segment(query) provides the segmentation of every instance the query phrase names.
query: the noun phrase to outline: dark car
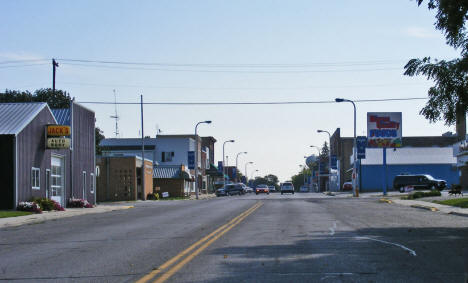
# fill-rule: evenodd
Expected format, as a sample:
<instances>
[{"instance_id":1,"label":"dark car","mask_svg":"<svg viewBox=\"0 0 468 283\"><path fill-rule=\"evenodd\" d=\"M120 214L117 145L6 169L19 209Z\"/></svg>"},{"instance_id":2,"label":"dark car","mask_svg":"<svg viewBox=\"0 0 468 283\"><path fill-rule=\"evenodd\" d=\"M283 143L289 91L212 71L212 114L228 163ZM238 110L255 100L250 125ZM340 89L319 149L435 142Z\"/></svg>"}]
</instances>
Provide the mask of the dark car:
<instances>
[{"instance_id":1,"label":"dark car","mask_svg":"<svg viewBox=\"0 0 468 283\"><path fill-rule=\"evenodd\" d=\"M394 178L393 185L394 189L404 193L404 187L411 186L415 189L429 189L434 190L436 189L442 191L446 186L446 181L433 178L431 175L423 174L417 175L398 175Z\"/></svg>"}]
</instances>

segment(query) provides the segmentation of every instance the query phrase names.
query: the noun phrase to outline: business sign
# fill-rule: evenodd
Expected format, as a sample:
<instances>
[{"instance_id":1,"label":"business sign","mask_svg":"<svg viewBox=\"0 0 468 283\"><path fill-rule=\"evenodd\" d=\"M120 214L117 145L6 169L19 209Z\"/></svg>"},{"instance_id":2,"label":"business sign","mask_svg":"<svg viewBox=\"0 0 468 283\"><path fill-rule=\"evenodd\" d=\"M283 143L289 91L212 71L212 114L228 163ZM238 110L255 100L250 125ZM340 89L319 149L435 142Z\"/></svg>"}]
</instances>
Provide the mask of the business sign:
<instances>
[{"instance_id":1,"label":"business sign","mask_svg":"<svg viewBox=\"0 0 468 283\"><path fill-rule=\"evenodd\" d=\"M379 148L388 147L402 147L402 112L367 112L367 131L368 147L375 147Z\"/></svg>"},{"instance_id":2,"label":"business sign","mask_svg":"<svg viewBox=\"0 0 468 283\"><path fill-rule=\"evenodd\" d=\"M218 161L218 171L220 172L224 172L223 169L223 162L222 161Z\"/></svg>"},{"instance_id":3,"label":"business sign","mask_svg":"<svg viewBox=\"0 0 468 283\"><path fill-rule=\"evenodd\" d=\"M357 155L357 159L365 159L366 157L367 138L368 137L363 136L359 136L357 137L356 138Z\"/></svg>"},{"instance_id":4,"label":"business sign","mask_svg":"<svg viewBox=\"0 0 468 283\"><path fill-rule=\"evenodd\" d=\"M47 135L50 136L70 136L71 132L70 126L60 125L48 125L47 128Z\"/></svg>"},{"instance_id":5,"label":"business sign","mask_svg":"<svg viewBox=\"0 0 468 283\"><path fill-rule=\"evenodd\" d=\"M337 169L337 156L335 155L331 155L331 169Z\"/></svg>"},{"instance_id":6,"label":"business sign","mask_svg":"<svg viewBox=\"0 0 468 283\"><path fill-rule=\"evenodd\" d=\"M188 169L195 169L195 152L193 151L188 151Z\"/></svg>"},{"instance_id":7,"label":"business sign","mask_svg":"<svg viewBox=\"0 0 468 283\"><path fill-rule=\"evenodd\" d=\"M71 141L70 143L70 138L47 138L47 148L50 149L69 149L70 147Z\"/></svg>"}]
</instances>

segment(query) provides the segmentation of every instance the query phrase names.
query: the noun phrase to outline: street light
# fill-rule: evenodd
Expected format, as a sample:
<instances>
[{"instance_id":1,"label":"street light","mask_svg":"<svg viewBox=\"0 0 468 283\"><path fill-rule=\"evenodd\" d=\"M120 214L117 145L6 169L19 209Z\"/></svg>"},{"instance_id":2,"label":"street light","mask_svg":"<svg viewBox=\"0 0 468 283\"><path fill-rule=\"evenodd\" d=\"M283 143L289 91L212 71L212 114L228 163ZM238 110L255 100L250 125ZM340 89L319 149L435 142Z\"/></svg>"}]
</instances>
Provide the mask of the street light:
<instances>
[{"instance_id":1,"label":"street light","mask_svg":"<svg viewBox=\"0 0 468 283\"><path fill-rule=\"evenodd\" d=\"M247 177L248 179L247 170L247 166L248 164L252 164L255 162L249 161L251 162L247 162L245 165L245 170L246 184L247 182Z\"/></svg>"},{"instance_id":2,"label":"street light","mask_svg":"<svg viewBox=\"0 0 468 283\"><path fill-rule=\"evenodd\" d=\"M321 129L317 130L317 133L327 133L329 137L329 168L329 184L328 188L330 191L331 185L331 136L330 132L323 130L319 130Z\"/></svg>"},{"instance_id":3,"label":"street light","mask_svg":"<svg viewBox=\"0 0 468 283\"><path fill-rule=\"evenodd\" d=\"M357 158L357 150L356 145L357 147L356 138L356 107L354 101L346 99L340 98L336 98L335 100L337 103L342 102L349 102L353 104L354 110L354 131L353 152L353 174L352 178L353 190L353 196L358 197L359 197L359 192L356 185L357 175L357 170L356 166Z\"/></svg>"},{"instance_id":4,"label":"street light","mask_svg":"<svg viewBox=\"0 0 468 283\"><path fill-rule=\"evenodd\" d=\"M228 140L223 143L223 164L222 162L223 166L223 184L224 188L226 184L225 171L225 144L228 143L233 143L236 141L234 140Z\"/></svg>"},{"instance_id":5,"label":"street light","mask_svg":"<svg viewBox=\"0 0 468 283\"><path fill-rule=\"evenodd\" d=\"M317 148L318 152L318 159L317 157L318 163L318 184L317 188L320 193L320 148L318 146L310 145L310 147L314 147Z\"/></svg>"},{"instance_id":6,"label":"street light","mask_svg":"<svg viewBox=\"0 0 468 283\"><path fill-rule=\"evenodd\" d=\"M251 179L254 179L255 172L256 173L260 170L256 169L257 170L253 171L251 177L252 175Z\"/></svg>"},{"instance_id":7,"label":"street light","mask_svg":"<svg viewBox=\"0 0 468 283\"><path fill-rule=\"evenodd\" d=\"M238 180L237 174L238 168L237 170L238 166L238 158L240 154L247 154L247 152L239 152L236 157L236 183ZM247 179L247 176L246 177Z\"/></svg>"},{"instance_id":8,"label":"street light","mask_svg":"<svg viewBox=\"0 0 468 283\"><path fill-rule=\"evenodd\" d=\"M198 176L198 140L197 129L199 124L210 124L213 122L209 120L206 121L198 122L195 127L195 141L196 139L195 146L195 183L196 199L199 199L199 195Z\"/></svg>"}]
</instances>

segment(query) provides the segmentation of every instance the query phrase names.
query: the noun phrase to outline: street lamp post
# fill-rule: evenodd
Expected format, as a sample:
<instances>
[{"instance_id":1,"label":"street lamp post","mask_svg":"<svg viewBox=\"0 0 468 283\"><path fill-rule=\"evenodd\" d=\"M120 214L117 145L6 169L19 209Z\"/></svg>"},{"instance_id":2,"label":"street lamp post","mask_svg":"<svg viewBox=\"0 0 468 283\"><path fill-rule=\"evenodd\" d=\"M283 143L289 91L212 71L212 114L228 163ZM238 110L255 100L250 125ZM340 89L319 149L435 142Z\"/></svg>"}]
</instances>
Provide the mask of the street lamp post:
<instances>
[{"instance_id":1,"label":"street lamp post","mask_svg":"<svg viewBox=\"0 0 468 283\"><path fill-rule=\"evenodd\" d=\"M331 136L330 132L323 130L317 130L317 133L327 133L329 137L329 157L328 155L329 163L329 174L328 178L329 178L328 188L330 191L331 187Z\"/></svg>"},{"instance_id":2,"label":"street lamp post","mask_svg":"<svg viewBox=\"0 0 468 283\"><path fill-rule=\"evenodd\" d=\"M238 166L238 158L240 154L247 154L247 152L239 152L236 157L236 182L238 182L238 178L237 174L238 175L237 173L238 169L237 170ZM247 176L246 177L247 179Z\"/></svg>"},{"instance_id":3,"label":"street lamp post","mask_svg":"<svg viewBox=\"0 0 468 283\"><path fill-rule=\"evenodd\" d=\"M318 188L317 188L320 193L320 184L321 186L320 179L320 170L321 172L320 167L320 148L317 146L312 145L309 147L313 147L317 148L318 152Z\"/></svg>"},{"instance_id":4,"label":"street lamp post","mask_svg":"<svg viewBox=\"0 0 468 283\"><path fill-rule=\"evenodd\" d=\"M357 150L356 145L357 147L356 140L356 107L354 101L346 99L340 98L336 98L335 101L339 103L340 102L349 102L353 104L354 110L354 131L353 152L353 173L352 177L353 191L353 196L358 197L359 197L359 191L356 185L357 175L357 170L356 166L357 158Z\"/></svg>"},{"instance_id":5,"label":"street lamp post","mask_svg":"<svg viewBox=\"0 0 468 283\"><path fill-rule=\"evenodd\" d=\"M225 171L225 144L228 143L232 143L236 141L234 140L228 140L223 143L223 164L222 162L223 166L223 186L224 188L226 184Z\"/></svg>"},{"instance_id":6,"label":"street lamp post","mask_svg":"<svg viewBox=\"0 0 468 283\"><path fill-rule=\"evenodd\" d=\"M255 162L249 161L251 162L247 162L245 165L245 170L246 184L247 182L247 177L248 179L247 170L247 166L248 164L252 164Z\"/></svg>"},{"instance_id":7,"label":"street lamp post","mask_svg":"<svg viewBox=\"0 0 468 283\"><path fill-rule=\"evenodd\" d=\"M251 177L252 175L251 179L254 179L255 172L256 173L260 170L256 169L257 170L253 171Z\"/></svg>"},{"instance_id":8,"label":"street lamp post","mask_svg":"<svg viewBox=\"0 0 468 283\"><path fill-rule=\"evenodd\" d=\"M198 140L197 129L199 124L211 124L211 121L201 121L203 122L198 122L195 127L195 168L195 183L196 199L199 199L199 195L198 176Z\"/></svg>"}]
</instances>

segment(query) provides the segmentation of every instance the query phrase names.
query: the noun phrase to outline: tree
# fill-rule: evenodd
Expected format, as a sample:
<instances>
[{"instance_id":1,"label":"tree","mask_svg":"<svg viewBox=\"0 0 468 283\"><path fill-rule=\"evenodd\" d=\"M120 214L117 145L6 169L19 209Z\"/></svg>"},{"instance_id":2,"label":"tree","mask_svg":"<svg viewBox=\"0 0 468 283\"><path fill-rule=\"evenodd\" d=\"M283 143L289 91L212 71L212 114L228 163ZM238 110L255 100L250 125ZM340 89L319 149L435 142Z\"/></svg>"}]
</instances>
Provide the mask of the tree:
<instances>
[{"instance_id":1,"label":"tree","mask_svg":"<svg viewBox=\"0 0 468 283\"><path fill-rule=\"evenodd\" d=\"M304 170L302 170L297 174L291 177L291 180L296 191L298 191L300 187L304 185L304 179L311 175L311 170L308 168Z\"/></svg>"},{"instance_id":2,"label":"tree","mask_svg":"<svg viewBox=\"0 0 468 283\"><path fill-rule=\"evenodd\" d=\"M439 120L444 120L447 125L454 125L459 120L465 119L468 108L468 36L465 25L468 18L468 1L436 0L428 0L428 10L437 10L436 17L435 27L444 33L447 44L460 51L461 58L459 58L447 61L443 60L432 60L429 56L422 59L411 59L405 66L405 75L410 76L422 75L431 80L434 80L435 85L428 90L429 100L425 106L420 112L427 119L431 122L435 122ZM419 7L425 0L416 0Z\"/></svg>"},{"instance_id":3,"label":"tree","mask_svg":"<svg viewBox=\"0 0 468 283\"><path fill-rule=\"evenodd\" d=\"M255 177L253 183L255 187L260 184L265 184L269 186L275 186L275 190L279 188L279 180L277 176L272 174L269 174L263 177Z\"/></svg>"},{"instance_id":4,"label":"tree","mask_svg":"<svg viewBox=\"0 0 468 283\"><path fill-rule=\"evenodd\" d=\"M96 155L100 155L102 152L102 148L100 146L100 142L106 137L103 135L103 131L98 127L95 127L95 141L96 151Z\"/></svg>"},{"instance_id":5,"label":"tree","mask_svg":"<svg viewBox=\"0 0 468 283\"><path fill-rule=\"evenodd\" d=\"M20 91L10 90L6 89L4 93L0 93L0 103L11 102L47 102L50 108L69 108L71 100L70 95L66 91L58 90L53 91L49 88L37 89L32 95L29 91Z\"/></svg>"}]
</instances>

